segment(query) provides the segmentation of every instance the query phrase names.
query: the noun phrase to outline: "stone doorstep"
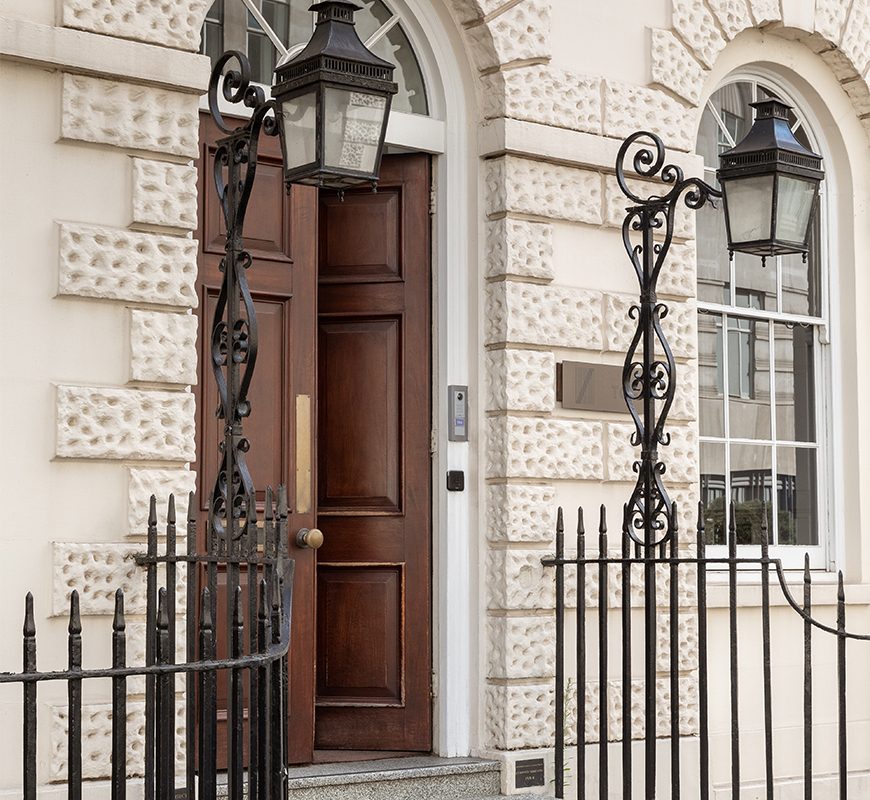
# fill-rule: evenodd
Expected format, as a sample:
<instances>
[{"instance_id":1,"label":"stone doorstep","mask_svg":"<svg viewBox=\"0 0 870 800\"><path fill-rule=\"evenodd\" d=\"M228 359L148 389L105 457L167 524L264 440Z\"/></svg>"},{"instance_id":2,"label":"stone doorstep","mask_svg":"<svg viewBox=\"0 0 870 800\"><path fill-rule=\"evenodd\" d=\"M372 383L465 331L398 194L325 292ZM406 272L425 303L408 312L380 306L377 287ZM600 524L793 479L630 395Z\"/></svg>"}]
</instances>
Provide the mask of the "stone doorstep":
<instances>
[{"instance_id":1,"label":"stone doorstep","mask_svg":"<svg viewBox=\"0 0 870 800\"><path fill-rule=\"evenodd\" d=\"M299 800L500 800L500 766L498 761L470 758L444 758L433 756L411 757L293 767L288 770L288 799ZM543 800L540 796L514 795L511 800ZM218 787L218 797L227 797L225 784Z\"/></svg>"}]
</instances>

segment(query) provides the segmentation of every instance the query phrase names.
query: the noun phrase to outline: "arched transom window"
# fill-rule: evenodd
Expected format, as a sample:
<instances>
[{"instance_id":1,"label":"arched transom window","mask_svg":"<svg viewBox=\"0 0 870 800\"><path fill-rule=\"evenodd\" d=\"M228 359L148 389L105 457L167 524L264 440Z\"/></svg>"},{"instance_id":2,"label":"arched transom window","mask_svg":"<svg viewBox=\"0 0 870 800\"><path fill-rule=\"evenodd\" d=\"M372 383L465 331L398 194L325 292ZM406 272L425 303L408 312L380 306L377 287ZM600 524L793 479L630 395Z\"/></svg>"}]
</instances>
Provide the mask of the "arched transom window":
<instances>
[{"instance_id":1,"label":"arched transom window","mask_svg":"<svg viewBox=\"0 0 870 800\"><path fill-rule=\"evenodd\" d=\"M381 0L360 0L361 9L355 14L356 26L360 37L374 53L396 65L394 77L399 89L392 102L392 109L400 112L427 115L429 111L422 71L398 16ZM271 85L279 54L264 28L240 0L214 0L203 25L201 52L209 55L213 64L227 48L246 52L251 63L253 78L256 82ZM266 22L289 50L308 42L314 26L314 14L308 11L310 0L254 0Z\"/></svg>"},{"instance_id":2,"label":"arched transom window","mask_svg":"<svg viewBox=\"0 0 870 800\"><path fill-rule=\"evenodd\" d=\"M764 268L759 258L738 254L729 259L721 210L704 209L697 218L698 278L700 489L706 507L708 542L712 545L725 545L732 501L739 544L758 544L762 509L766 503L771 545L810 548L815 566L824 566L826 537L825 446L826 349L827 333L824 244L824 201L816 214L808 261L797 255L768 259ZM706 180L714 184L719 153L733 146L747 133L753 121L752 101L775 95L794 106L791 122L796 138L818 153L818 146L797 103L780 88L762 78L736 79L720 87L705 105L697 143L698 153L704 157Z\"/></svg>"}]
</instances>

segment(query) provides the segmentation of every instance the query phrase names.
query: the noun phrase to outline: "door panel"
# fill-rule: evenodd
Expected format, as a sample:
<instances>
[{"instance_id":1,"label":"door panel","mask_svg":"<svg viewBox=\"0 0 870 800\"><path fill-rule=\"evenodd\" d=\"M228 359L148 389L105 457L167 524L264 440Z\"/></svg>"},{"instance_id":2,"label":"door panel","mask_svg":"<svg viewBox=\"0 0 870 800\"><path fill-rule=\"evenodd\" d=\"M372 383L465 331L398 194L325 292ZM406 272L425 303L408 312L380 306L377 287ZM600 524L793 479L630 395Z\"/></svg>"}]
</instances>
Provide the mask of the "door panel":
<instances>
[{"instance_id":1,"label":"door panel","mask_svg":"<svg viewBox=\"0 0 870 800\"><path fill-rule=\"evenodd\" d=\"M316 748L331 749L426 751L431 750L430 645L430 370L429 157L415 155L384 157L377 195L368 191L346 194L343 204L334 194L320 193L318 390L319 394L318 523L325 537L318 557L318 587Z\"/></svg>"}]
</instances>

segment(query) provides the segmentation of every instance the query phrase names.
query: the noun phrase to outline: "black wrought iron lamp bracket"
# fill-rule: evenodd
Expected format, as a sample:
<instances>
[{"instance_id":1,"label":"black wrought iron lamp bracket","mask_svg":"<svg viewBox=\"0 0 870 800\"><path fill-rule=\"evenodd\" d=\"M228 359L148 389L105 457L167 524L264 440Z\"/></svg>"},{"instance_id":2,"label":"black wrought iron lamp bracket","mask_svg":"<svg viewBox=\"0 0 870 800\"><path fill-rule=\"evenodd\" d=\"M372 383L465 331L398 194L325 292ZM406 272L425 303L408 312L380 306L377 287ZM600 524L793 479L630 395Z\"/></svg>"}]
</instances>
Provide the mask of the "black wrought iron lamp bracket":
<instances>
[{"instance_id":1,"label":"black wrought iron lamp bracket","mask_svg":"<svg viewBox=\"0 0 870 800\"><path fill-rule=\"evenodd\" d=\"M251 83L250 63L240 51L226 51L215 64L211 77L208 96L211 116L225 136L218 140L214 157L213 178L226 226L225 254L220 265L223 278L213 317L210 344L210 360L219 395L216 417L223 422L223 439L219 446L221 461L212 491L209 516L209 532L223 541L228 553L256 521L256 494L246 459L250 444L243 431L243 422L251 413L249 393L258 351L258 329L254 304L246 276L253 259L244 246L243 228L256 173L260 133L273 136L278 134L274 101L266 98L262 88ZM241 104L252 110L251 117L234 128L226 123L219 107L219 93L229 104ZM233 61L238 62L238 69L223 70Z\"/></svg>"},{"instance_id":2,"label":"black wrought iron lamp bracket","mask_svg":"<svg viewBox=\"0 0 870 800\"><path fill-rule=\"evenodd\" d=\"M699 178L685 178L681 167L665 163L666 151L660 137L648 131L637 131L622 143L616 160L616 176L620 189L631 202L622 226L623 243L636 273L640 289L639 302L630 307L629 316L638 322L623 366L623 394L635 427L631 440L632 446L640 448L640 458L632 465L637 478L626 508L625 530L637 545L649 548L666 544L676 527L673 506L662 479L667 466L659 457L659 446L669 446L671 438L664 428L675 396L676 363L662 326L669 309L657 296L657 284L673 239L677 209L681 199L689 209L697 210L723 195ZM633 170L642 180L658 177L669 189L664 194L642 197L630 189L625 173L629 150L638 145L631 159ZM648 148L646 141L651 141L655 150Z\"/></svg>"}]
</instances>

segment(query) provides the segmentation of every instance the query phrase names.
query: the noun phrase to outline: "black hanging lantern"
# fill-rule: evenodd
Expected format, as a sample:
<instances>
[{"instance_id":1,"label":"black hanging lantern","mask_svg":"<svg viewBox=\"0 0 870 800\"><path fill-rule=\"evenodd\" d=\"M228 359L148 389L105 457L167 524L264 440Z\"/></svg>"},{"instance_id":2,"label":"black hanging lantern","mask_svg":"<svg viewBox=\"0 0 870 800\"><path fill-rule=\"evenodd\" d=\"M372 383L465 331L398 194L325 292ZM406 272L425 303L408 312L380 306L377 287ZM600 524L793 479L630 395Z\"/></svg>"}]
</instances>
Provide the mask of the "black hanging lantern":
<instances>
[{"instance_id":1,"label":"black hanging lantern","mask_svg":"<svg viewBox=\"0 0 870 800\"><path fill-rule=\"evenodd\" d=\"M812 215L817 203L819 185L824 175L821 165L821 157L805 147L795 138L790 127L788 113L791 107L778 99L767 99L750 104L756 109L756 118L748 134L734 147L720 154L720 165L717 176L724 192L726 224L729 250L761 256L763 261L768 257L796 253L807 255Z\"/></svg>"},{"instance_id":2,"label":"black hanging lantern","mask_svg":"<svg viewBox=\"0 0 870 800\"><path fill-rule=\"evenodd\" d=\"M317 15L315 31L307 45L296 57L276 69L276 81L272 89L284 158L285 184L300 183L341 190L362 184L376 186L392 95L398 91L392 79L394 65L378 57L366 48L356 32L353 15L360 7L346 0L325 0L310 7Z\"/></svg>"}]
</instances>

